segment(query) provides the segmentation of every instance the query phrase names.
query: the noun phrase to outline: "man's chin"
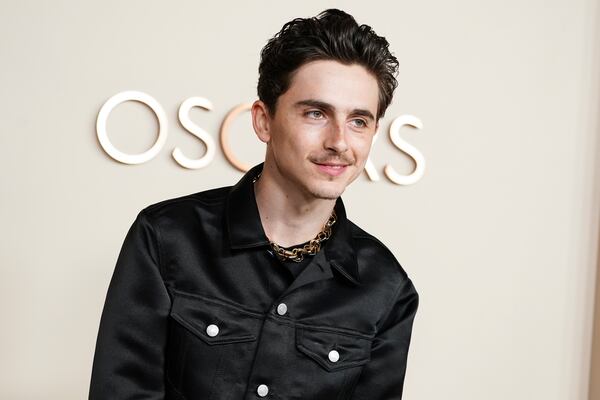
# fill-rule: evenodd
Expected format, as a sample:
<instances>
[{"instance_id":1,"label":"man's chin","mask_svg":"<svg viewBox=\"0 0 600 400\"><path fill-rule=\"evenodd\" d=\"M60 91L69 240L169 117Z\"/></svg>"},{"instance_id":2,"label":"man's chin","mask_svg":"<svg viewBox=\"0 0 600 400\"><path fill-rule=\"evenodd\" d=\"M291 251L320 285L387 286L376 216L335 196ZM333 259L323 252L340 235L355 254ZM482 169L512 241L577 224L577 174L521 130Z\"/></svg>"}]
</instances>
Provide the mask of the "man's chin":
<instances>
[{"instance_id":1,"label":"man's chin","mask_svg":"<svg viewBox=\"0 0 600 400\"><path fill-rule=\"evenodd\" d=\"M326 200L334 200L341 196L345 188L319 187L311 190L312 195L316 198Z\"/></svg>"}]
</instances>

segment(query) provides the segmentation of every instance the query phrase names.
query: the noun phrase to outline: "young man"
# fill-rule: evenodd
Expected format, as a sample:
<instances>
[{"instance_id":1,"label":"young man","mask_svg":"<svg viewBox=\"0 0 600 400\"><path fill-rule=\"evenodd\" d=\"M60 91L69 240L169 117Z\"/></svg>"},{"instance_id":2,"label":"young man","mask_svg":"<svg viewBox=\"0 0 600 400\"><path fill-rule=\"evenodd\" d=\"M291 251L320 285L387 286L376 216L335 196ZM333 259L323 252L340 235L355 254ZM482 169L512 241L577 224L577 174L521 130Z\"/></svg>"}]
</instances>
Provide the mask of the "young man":
<instances>
[{"instance_id":1,"label":"young man","mask_svg":"<svg viewBox=\"0 0 600 400\"><path fill-rule=\"evenodd\" d=\"M141 210L126 236L107 295L99 331L91 381L90 399L332 399L378 400L401 399L412 327L419 296L403 268L384 245L347 219L340 194L362 172L379 122L390 102L396 85L397 59L389 53L387 41L340 10L327 10L313 18L292 20L263 48L259 70L258 99L252 106L253 128L267 147L265 161L248 171L235 186L219 188L158 202Z\"/></svg>"}]
</instances>

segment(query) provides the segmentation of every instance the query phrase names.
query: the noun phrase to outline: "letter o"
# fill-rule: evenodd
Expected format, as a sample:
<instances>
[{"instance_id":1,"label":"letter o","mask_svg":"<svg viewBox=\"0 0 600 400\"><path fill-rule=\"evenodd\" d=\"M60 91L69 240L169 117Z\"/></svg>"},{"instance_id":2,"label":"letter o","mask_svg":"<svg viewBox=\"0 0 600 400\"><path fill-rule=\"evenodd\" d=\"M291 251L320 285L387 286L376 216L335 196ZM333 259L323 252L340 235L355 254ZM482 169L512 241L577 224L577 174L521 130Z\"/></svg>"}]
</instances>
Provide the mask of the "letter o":
<instances>
[{"instance_id":1,"label":"letter o","mask_svg":"<svg viewBox=\"0 0 600 400\"><path fill-rule=\"evenodd\" d=\"M108 155L119 162L127 164L141 164L155 157L162 149L166 142L168 133L167 126L167 118L164 109L154 98L147 94L139 91L125 91L117 94L108 99L101 108L97 118L96 127L97 136L101 146ZM128 154L120 151L109 140L106 129L106 125L109 114L116 106L127 101L136 101L144 104L152 110L157 117L159 128L158 137L156 141L149 150L139 154Z\"/></svg>"}]
</instances>

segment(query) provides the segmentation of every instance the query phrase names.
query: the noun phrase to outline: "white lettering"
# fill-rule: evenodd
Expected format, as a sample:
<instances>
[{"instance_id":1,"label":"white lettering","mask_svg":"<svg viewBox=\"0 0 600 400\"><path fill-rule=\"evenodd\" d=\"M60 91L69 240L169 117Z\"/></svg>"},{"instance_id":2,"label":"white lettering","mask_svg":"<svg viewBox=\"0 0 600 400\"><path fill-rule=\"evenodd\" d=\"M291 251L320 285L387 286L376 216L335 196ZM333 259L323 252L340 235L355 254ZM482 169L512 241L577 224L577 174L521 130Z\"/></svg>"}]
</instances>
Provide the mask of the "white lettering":
<instances>
[{"instance_id":1,"label":"white lettering","mask_svg":"<svg viewBox=\"0 0 600 400\"><path fill-rule=\"evenodd\" d=\"M100 111L97 118L96 127L97 136L100 143L105 152L114 159L125 164L140 164L150 160L161 151L167 139L167 117L161 105L152 97L142 92L136 91L124 91L113 96L105 102ZM116 106L127 101L137 101L149 107L155 114L157 118L159 127L158 138L150 149L140 154L128 154L120 151L109 140L106 129L106 125L109 114Z\"/></svg>"},{"instance_id":2,"label":"white lettering","mask_svg":"<svg viewBox=\"0 0 600 400\"><path fill-rule=\"evenodd\" d=\"M178 146L173 150L172 155L178 164L189 169L197 169L205 167L214 159L215 153L215 141L209 133L190 120L189 115L190 110L194 107L199 107L205 110L209 111L213 108L212 104L208 99L200 97L191 97L184 101L179 108L178 116L180 121L184 128L204 142L206 149L205 153L201 158L194 160L185 156Z\"/></svg>"}]
</instances>

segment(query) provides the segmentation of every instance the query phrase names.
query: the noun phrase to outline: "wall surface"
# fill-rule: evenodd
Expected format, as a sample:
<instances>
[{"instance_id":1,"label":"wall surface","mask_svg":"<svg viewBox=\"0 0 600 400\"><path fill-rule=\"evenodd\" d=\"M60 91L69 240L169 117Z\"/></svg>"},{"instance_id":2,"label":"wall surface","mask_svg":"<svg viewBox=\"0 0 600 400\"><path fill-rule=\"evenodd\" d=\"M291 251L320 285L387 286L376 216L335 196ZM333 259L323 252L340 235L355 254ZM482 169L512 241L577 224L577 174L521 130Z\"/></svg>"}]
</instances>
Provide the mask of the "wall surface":
<instances>
[{"instance_id":1,"label":"wall surface","mask_svg":"<svg viewBox=\"0 0 600 400\"><path fill-rule=\"evenodd\" d=\"M176 146L192 159L203 155L203 145L177 122L177 107L192 95L209 98L213 111L192 110L191 118L217 140L220 124L234 106L254 100L259 52L268 38L293 17L314 15L328 6L340 6L387 38L400 61L399 86L370 157L380 174L387 163L403 173L412 171L413 161L390 143L386 133L393 118L407 113L422 119L423 130L402 129L402 137L420 150L428 160L424 177L412 186L397 186L384 178L373 183L364 174L343 195L351 219L387 244L414 281L422 299L414 327L404 398L416 400L586 400L590 387L600 399L600 390L589 381L600 214L599 71L599 8L594 0L363 2L201 2L113 1L96 2L62 1L4 1L0 3L0 108L3 122L0 137L0 317L0 399L77 399L86 398L98 323L107 287L124 236L140 208L160 200L236 182L241 177L218 149L214 162L200 170L182 169L170 155ZM168 138L164 149L153 159L141 165L123 165L105 155L95 135L95 119L103 102L123 90L142 90L157 99L168 117ZM130 101L116 108L108 120L109 137L120 150L133 153L145 151L155 141L156 119L147 107ZM232 124L232 149L250 165L260 161L264 150L255 138L246 113ZM594 360L596 381L600 380L598 354Z\"/></svg>"}]
</instances>

